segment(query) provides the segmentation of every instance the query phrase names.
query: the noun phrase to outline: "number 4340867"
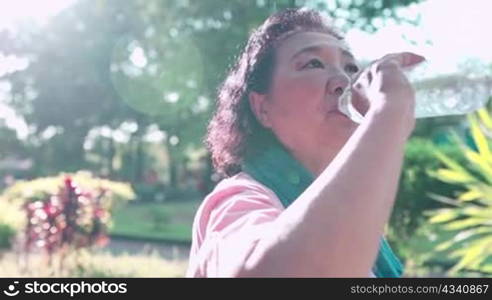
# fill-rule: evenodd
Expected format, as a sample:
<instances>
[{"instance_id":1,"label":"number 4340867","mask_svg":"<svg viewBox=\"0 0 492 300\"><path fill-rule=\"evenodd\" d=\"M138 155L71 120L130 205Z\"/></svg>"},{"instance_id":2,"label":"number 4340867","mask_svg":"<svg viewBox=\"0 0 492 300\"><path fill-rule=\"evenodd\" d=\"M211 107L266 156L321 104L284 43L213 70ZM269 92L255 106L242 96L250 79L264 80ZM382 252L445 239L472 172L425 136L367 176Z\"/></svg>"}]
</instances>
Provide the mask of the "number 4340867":
<instances>
[{"instance_id":1,"label":"number 4340867","mask_svg":"<svg viewBox=\"0 0 492 300\"><path fill-rule=\"evenodd\" d=\"M489 285L483 284L485 285L444 285L441 291L441 292L446 293L452 294L456 293L463 294L484 294L487 292Z\"/></svg>"}]
</instances>

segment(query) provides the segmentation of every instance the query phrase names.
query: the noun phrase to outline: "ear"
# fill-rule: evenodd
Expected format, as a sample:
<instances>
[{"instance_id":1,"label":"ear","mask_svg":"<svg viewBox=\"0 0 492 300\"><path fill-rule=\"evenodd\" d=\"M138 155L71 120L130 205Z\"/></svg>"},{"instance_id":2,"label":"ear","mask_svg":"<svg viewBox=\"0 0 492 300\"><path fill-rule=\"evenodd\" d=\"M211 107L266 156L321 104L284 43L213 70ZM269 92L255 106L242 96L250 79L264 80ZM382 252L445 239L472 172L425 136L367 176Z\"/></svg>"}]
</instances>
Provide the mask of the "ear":
<instances>
[{"instance_id":1,"label":"ear","mask_svg":"<svg viewBox=\"0 0 492 300\"><path fill-rule=\"evenodd\" d=\"M270 128L272 125L269 118L268 104L267 95L252 91L250 91L248 98L250 107L257 120L266 128Z\"/></svg>"}]
</instances>

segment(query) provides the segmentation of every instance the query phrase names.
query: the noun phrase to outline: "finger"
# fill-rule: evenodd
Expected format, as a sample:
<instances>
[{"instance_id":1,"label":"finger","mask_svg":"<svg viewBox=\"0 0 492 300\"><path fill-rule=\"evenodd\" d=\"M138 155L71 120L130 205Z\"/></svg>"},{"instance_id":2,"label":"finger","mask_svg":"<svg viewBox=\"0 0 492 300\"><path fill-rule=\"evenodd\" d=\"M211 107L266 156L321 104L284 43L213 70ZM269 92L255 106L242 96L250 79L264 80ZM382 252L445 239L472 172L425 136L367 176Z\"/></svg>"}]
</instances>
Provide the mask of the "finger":
<instances>
[{"instance_id":1,"label":"finger","mask_svg":"<svg viewBox=\"0 0 492 300\"><path fill-rule=\"evenodd\" d=\"M425 57L416 54L411 52L401 52L399 53L393 53L385 55L384 57L379 60L379 64L396 63L397 63L399 67L403 68L407 68L415 66L420 63L425 61Z\"/></svg>"},{"instance_id":2,"label":"finger","mask_svg":"<svg viewBox=\"0 0 492 300\"><path fill-rule=\"evenodd\" d=\"M354 84L354 86L356 86L360 88L369 86L372 81L372 77L371 69L368 67L366 67L355 76L353 80Z\"/></svg>"},{"instance_id":3,"label":"finger","mask_svg":"<svg viewBox=\"0 0 492 300\"><path fill-rule=\"evenodd\" d=\"M360 93L357 89L353 89L352 96L352 104L353 106L360 114L365 115L370 107L370 103L368 99Z\"/></svg>"},{"instance_id":4,"label":"finger","mask_svg":"<svg viewBox=\"0 0 492 300\"><path fill-rule=\"evenodd\" d=\"M403 67L415 65L420 63L426 61L425 57L422 56L414 53L408 52L403 52L404 62Z\"/></svg>"},{"instance_id":5,"label":"finger","mask_svg":"<svg viewBox=\"0 0 492 300\"><path fill-rule=\"evenodd\" d=\"M409 70L412 69L418 65L422 64L422 63L426 62L426 61L425 57L413 53L407 52L405 52L401 55L403 55L404 63L400 66L404 69L405 69Z\"/></svg>"}]
</instances>

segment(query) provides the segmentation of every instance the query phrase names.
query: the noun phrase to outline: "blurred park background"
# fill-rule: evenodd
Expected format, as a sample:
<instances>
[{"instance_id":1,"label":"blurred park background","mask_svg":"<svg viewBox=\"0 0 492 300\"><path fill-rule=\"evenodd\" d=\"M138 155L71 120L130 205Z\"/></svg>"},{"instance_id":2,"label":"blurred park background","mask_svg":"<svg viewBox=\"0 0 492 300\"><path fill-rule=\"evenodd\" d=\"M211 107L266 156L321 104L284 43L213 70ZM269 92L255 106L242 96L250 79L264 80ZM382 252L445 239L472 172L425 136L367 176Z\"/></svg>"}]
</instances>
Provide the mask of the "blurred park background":
<instances>
[{"instance_id":1,"label":"blurred park background","mask_svg":"<svg viewBox=\"0 0 492 300\"><path fill-rule=\"evenodd\" d=\"M486 38L488 28L492 28L489 0L380 0L370 1L348 0L127 0L17 0L0 2L0 276L27 276L168 277L183 276L187 263L193 217L201 201L220 179L214 172L202 141L214 104L215 92L252 30L273 12L284 8L305 6L326 12L345 33L354 53L362 61L371 61L389 52L409 50L426 55L431 67L418 78L434 89L448 89L450 97L456 96L469 83L478 82L490 92L478 96L491 97L492 42ZM420 119L408 144L397 200L386 232L391 244L405 265L407 277L434 276L492 276L492 122L490 105L471 115Z\"/></svg>"}]
</instances>

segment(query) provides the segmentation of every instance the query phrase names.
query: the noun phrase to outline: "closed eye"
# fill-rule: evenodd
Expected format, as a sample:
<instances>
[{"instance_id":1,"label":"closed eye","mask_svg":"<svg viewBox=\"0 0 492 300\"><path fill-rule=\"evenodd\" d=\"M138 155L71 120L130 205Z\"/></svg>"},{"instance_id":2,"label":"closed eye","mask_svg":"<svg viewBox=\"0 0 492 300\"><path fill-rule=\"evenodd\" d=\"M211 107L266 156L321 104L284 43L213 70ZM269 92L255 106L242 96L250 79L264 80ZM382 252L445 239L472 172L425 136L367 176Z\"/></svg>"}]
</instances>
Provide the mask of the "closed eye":
<instances>
[{"instance_id":1,"label":"closed eye","mask_svg":"<svg viewBox=\"0 0 492 300\"><path fill-rule=\"evenodd\" d=\"M324 68L324 64L318 59L312 59L302 67L302 69L311 68Z\"/></svg>"}]
</instances>

